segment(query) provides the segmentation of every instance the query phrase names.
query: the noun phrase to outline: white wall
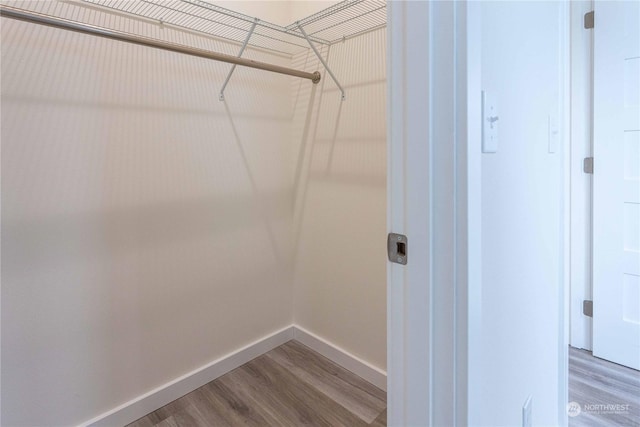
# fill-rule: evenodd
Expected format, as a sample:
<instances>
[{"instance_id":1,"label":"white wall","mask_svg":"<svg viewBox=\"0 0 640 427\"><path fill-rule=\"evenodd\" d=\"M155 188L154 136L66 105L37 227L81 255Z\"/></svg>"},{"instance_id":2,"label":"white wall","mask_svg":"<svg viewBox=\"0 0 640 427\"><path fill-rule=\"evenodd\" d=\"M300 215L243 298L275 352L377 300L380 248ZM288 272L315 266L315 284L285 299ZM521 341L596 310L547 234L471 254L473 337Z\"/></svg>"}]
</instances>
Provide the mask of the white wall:
<instances>
[{"instance_id":1,"label":"white wall","mask_svg":"<svg viewBox=\"0 0 640 427\"><path fill-rule=\"evenodd\" d=\"M327 74L315 92L306 88L294 97L295 106L294 129L296 207L294 219L294 246L296 253L294 268L294 320L296 324L346 350L353 355L382 370L386 370L386 109L386 72L385 63L386 32L384 28L333 46L328 55L328 63L346 91L346 100L341 102L340 91ZM310 69L317 69L314 59L303 55L293 61ZM309 105L313 106L312 114L308 117Z\"/></svg>"},{"instance_id":2,"label":"white wall","mask_svg":"<svg viewBox=\"0 0 640 427\"><path fill-rule=\"evenodd\" d=\"M480 312L472 329L474 346L469 358L478 369L470 370L469 425L506 426L522 425L522 406L529 395L533 397L533 425L550 426L560 424L558 403L562 365L558 352L562 320L559 316L561 299L562 217L561 193L563 189L562 152L548 153L548 115L559 114L560 91L559 46L561 34L561 2L488 2L482 4L482 89L493 94L498 103L499 121L499 151L494 154L484 154L482 158L482 275L481 301L471 299L468 303Z\"/></svg>"},{"instance_id":3,"label":"white wall","mask_svg":"<svg viewBox=\"0 0 640 427\"><path fill-rule=\"evenodd\" d=\"M290 0L290 20L287 24L291 23L304 18L336 4L341 1L329 0Z\"/></svg>"},{"instance_id":4,"label":"white wall","mask_svg":"<svg viewBox=\"0 0 640 427\"><path fill-rule=\"evenodd\" d=\"M321 86L275 74L238 68L225 93L226 103L218 102L217 94L230 65L3 19L0 141L2 145L2 425L71 425L86 421L294 322L380 369L386 368L385 293L386 132L385 127L385 32L377 31L334 47L328 60L349 93L344 104L327 74ZM91 22L118 26L126 30L235 55L238 46L104 14L92 8ZM219 2L227 7L285 25L337 2ZM310 52L291 59L248 49L245 57L283 65L324 71ZM65 3L62 14L85 14L84 8ZM32 2L31 8L46 8L54 3Z\"/></svg>"},{"instance_id":5,"label":"white wall","mask_svg":"<svg viewBox=\"0 0 640 427\"><path fill-rule=\"evenodd\" d=\"M279 25L285 26L291 23L291 1L287 0L217 0L210 3L253 17Z\"/></svg>"},{"instance_id":6,"label":"white wall","mask_svg":"<svg viewBox=\"0 0 640 427\"><path fill-rule=\"evenodd\" d=\"M1 146L2 152L2 426L69 425L80 423L292 323L290 267L292 179L286 164L291 159L290 136L291 120L290 77L238 68L226 92L227 104L218 101L217 93L230 65L9 20L2 18ZM141 32L161 32L162 37L229 53L237 52L237 47L139 24ZM289 66L289 59L248 50L247 57Z\"/></svg>"},{"instance_id":7,"label":"white wall","mask_svg":"<svg viewBox=\"0 0 640 427\"><path fill-rule=\"evenodd\" d=\"M282 26L287 26L292 23L329 7L339 2L334 0L253 0L249 1L245 0L224 0L212 2L217 5L254 17Z\"/></svg>"}]
</instances>

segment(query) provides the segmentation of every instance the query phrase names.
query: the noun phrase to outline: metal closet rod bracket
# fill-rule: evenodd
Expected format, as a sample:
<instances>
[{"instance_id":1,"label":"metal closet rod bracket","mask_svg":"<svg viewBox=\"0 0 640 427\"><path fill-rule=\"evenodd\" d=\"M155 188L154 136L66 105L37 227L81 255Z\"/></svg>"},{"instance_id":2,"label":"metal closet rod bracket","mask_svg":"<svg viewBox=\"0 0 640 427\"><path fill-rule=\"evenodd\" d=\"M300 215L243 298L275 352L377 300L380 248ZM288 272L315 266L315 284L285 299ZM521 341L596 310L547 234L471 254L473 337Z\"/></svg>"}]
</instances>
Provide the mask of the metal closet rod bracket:
<instances>
[{"instance_id":1,"label":"metal closet rod bracket","mask_svg":"<svg viewBox=\"0 0 640 427\"><path fill-rule=\"evenodd\" d=\"M239 58L241 57L260 19L255 18L253 23L249 31L239 52L237 56ZM233 65L226 78L221 88L219 95L219 101L224 101L225 100L224 96L224 92L227 85L230 79L236 68L236 64Z\"/></svg>"},{"instance_id":2,"label":"metal closet rod bracket","mask_svg":"<svg viewBox=\"0 0 640 427\"><path fill-rule=\"evenodd\" d=\"M344 89L340 84L326 62L322 57L298 21L297 20L296 24L298 28L307 41L319 60L322 64L333 80L341 92L341 98L343 102L346 98L346 95ZM318 71L318 77L318 82L320 78ZM318 83L314 80L313 81L314 83Z\"/></svg>"}]
</instances>

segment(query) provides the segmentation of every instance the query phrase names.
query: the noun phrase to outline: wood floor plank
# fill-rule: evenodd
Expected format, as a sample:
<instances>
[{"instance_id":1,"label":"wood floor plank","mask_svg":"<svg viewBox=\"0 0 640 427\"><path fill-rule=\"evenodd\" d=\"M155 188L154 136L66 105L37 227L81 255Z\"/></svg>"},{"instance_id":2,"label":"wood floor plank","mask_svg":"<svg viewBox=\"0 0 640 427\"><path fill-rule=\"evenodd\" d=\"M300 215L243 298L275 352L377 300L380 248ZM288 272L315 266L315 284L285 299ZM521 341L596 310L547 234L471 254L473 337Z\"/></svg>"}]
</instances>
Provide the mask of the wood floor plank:
<instances>
[{"instance_id":1,"label":"wood floor plank","mask_svg":"<svg viewBox=\"0 0 640 427\"><path fill-rule=\"evenodd\" d=\"M269 352L266 355L295 375L298 379L317 389L367 423L373 422L376 418L386 407L386 402L373 394L379 394L378 390L371 390L371 385L350 372L340 372L341 368L338 368L327 360L317 360L322 357L310 356L308 350L290 342Z\"/></svg>"},{"instance_id":2,"label":"wood floor plank","mask_svg":"<svg viewBox=\"0 0 640 427\"><path fill-rule=\"evenodd\" d=\"M284 427L295 427L301 425L314 425L318 423L314 416L312 409L299 400L288 395L281 390L282 386L263 387L255 376L250 371L246 365L243 368L235 371L224 380L233 381L233 387L242 399L246 401L259 412L269 423L269 425L280 425Z\"/></svg>"},{"instance_id":3,"label":"wood floor plank","mask_svg":"<svg viewBox=\"0 0 640 427\"><path fill-rule=\"evenodd\" d=\"M574 427L629 427L629 425L617 424L613 421L604 420L600 417L595 415L590 414L586 414L581 413L577 417L573 418L569 418L569 426Z\"/></svg>"},{"instance_id":4,"label":"wood floor plank","mask_svg":"<svg viewBox=\"0 0 640 427\"><path fill-rule=\"evenodd\" d=\"M386 402L386 392L380 389L357 375L335 363L318 353L301 343L295 340L291 340L278 348L286 351L291 355L298 355L298 360L303 360L305 366L309 365L320 368L324 371L349 383L354 387L358 388L376 397L381 401Z\"/></svg>"},{"instance_id":5,"label":"wood floor plank","mask_svg":"<svg viewBox=\"0 0 640 427\"><path fill-rule=\"evenodd\" d=\"M387 425L387 411L386 409L369 425L372 427L386 427Z\"/></svg>"},{"instance_id":6,"label":"wood floor plank","mask_svg":"<svg viewBox=\"0 0 640 427\"><path fill-rule=\"evenodd\" d=\"M160 422L154 425L157 427L180 427L176 422L172 416L169 417L164 419Z\"/></svg>"},{"instance_id":7,"label":"wood floor plank","mask_svg":"<svg viewBox=\"0 0 640 427\"><path fill-rule=\"evenodd\" d=\"M197 419L202 420L195 426L211 426L222 427L231 426L230 422L222 414L219 408L216 407L207 396L204 389L202 387L184 397L189 400L192 410L196 412L197 416Z\"/></svg>"},{"instance_id":8,"label":"wood floor plank","mask_svg":"<svg viewBox=\"0 0 640 427\"><path fill-rule=\"evenodd\" d=\"M616 390L616 383L613 384L608 381L603 381L591 379L582 375L577 375L574 371L569 374L571 378L569 383L574 393L580 394L584 395L583 399L588 399L591 401L585 403L619 403L626 404L637 403L638 399L638 394L626 387L622 386ZM640 416L640 405L633 405L632 411L637 411Z\"/></svg>"},{"instance_id":9,"label":"wood floor plank","mask_svg":"<svg viewBox=\"0 0 640 427\"><path fill-rule=\"evenodd\" d=\"M590 356L590 359L586 358L581 354L579 358L574 356L576 352L571 352L572 356L569 362L570 382L573 382L578 387L582 384L589 385L598 392L593 393L593 397L599 400L606 399L616 399L622 402L635 403L639 400L640 392L640 372L635 370L618 365L609 362L605 365L602 360Z\"/></svg>"},{"instance_id":10,"label":"wood floor plank","mask_svg":"<svg viewBox=\"0 0 640 427\"><path fill-rule=\"evenodd\" d=\"M630 384L640 387L640 371L629 368L600 358L593 356L590 351L573 348L570 348L569 356L572 364L583 362L585 362L596 371L605 372L609 375L614 376L618 378L622 378Z\"/></svg>"},{"instance_id":11,"label":"wood floor plank","mask_svg":"<svg viewBox=\"0 0 640 427\"><path fill-rule=\"evenodd\" d=\"M640 426L640 411L638 410L637 403L634 405L621 400L613 394L607 393L602 393L597 387L587 383L581 383L578 387L574 381L573 385L573 390L570 394L570 401L578 402L581 406L582 412L587 415L592 415L603 422L611 422L620 426ZM606 413L598 409L590 409L590 405L612 405L610 404L623 405L629 404L628 409L623 410L618 413ZM576 418L582 417L581 413Z\"/></svg>"},{"instance_id":12,"label":"wood floor plank","mask_svg":"<svg viewBox=\"0 0 640 427\"><path fill-rule=\"evenodd\" d=\"M197 410L194 406L190 405L184 409L176 413L170 417L177 425L179 427L188 427L206 425L207 422L201 414Z\"/></svg>"},{"instance_id":13,"label":"wood floor plank","mask_svg":"<svg viewBox=\"0 0 640 427\"><path fill-rule=\"evenodd\" d=\"M170 417L174 414L184 409L188 406L188 395L187 395L173 401L168 404L149 414L147 416L151 422L156 425L161 422Z\"/></svg>"},{"instance_id":14,"label":"wood floor plank","mask_svg":"<svg viewBox=\"0 0 640 427\"><path fill-rule=\"evenodd\" d=\"M569 417L569 427L604 426L640 426L640 372L623 366L594 357L587 351L570 348L569 355L569 401L576 402L581 405L582 412L575 417ZM625 405L622 410L616 410L605 405Z\"/></svg>"},{"instance_id":15,"label":"wood floor plank","mask_svg":"<svg viewBox=\"0 0 640 427\"><path fill-rule=\"evenodd\" d=\"M229 373L204 386L203 389L207 398L215 409L225 420L225 422L232 426L242 425L259 427L269 425L268 421L259 413L254 409L250 403L244 400L239 396L237 391L234 386L229 387L226 383L226 378L233 373Z\"/></svg>"},{"instance_id":16,"label":"wood floor plank","mask_svg":"<svg viewBox=\"0 0 640 427\"><path fill-rule=\"evenodd\" d=\"M148 416L146 416L128 425L128 427L154 427L155 424L150 420Z\"/></svg>"},{"instance_id":17,"label":"wood floor plank","mask_svg":"<svg viewBox=\"0 0 640 427\"><path fill-rule=\"evenodd\" d=\"M289 371L265 355L248 363L238 373L244 383L251 384L255 389L254 400L262 409L271 411L279 417L275 419L276 425L291 423L296 426L304 424L322 426L364 426L368 424L336 402L313 387L301 381Z\"/></svg>"},{"instance_id":18,"label":"wood floor plank","mask_svg":"<svg viewBox=\"0 0 640 427\"><path fill-rule=\"evenodd\" d=\"M269 426L288 427L311 426L334 427L365 427L370 425L381 427L386 425L386 393L349 371L335 364L314 351L299 343L292 341L230 372L136 421L127 427L202 427Z\"/></svg>"},{"instance_id":19,"label":"wood floor plank","mask_svg":"<svg viewBox=\"0 0 640 427\"><path fill-rule=\"evenodd\" d=\"M616 365L607 367L602 367L597 364L589 363L589 361L581 359L570 359L570 373L574 375L578 378L587 378L591 381L596 382L604 387L611 389L615 393L620 393L635 394L640 388L640 372L625 368L633 372L626 373L620 372L623 368Z\"/></svg>"}]
</instances>

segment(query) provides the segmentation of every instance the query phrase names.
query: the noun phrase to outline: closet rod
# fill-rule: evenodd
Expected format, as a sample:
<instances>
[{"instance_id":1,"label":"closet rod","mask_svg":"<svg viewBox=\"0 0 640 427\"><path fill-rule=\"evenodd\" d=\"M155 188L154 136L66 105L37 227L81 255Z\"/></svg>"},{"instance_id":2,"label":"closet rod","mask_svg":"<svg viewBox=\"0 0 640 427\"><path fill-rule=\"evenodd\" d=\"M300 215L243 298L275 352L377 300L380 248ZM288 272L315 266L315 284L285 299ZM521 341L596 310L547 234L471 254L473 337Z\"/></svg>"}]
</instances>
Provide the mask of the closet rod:
<instances>
[{"instance_id":1,"label":"closet rod","mask_svg":"<svg viewBox=\"0 0 640 427\"><path fill-rule=\"evenodd\" d=\"M24 21L78 32L126 42L185 54L229 63L278 73L308 79L317 84L322 77L318 71L311 73L280 66L219 53L161 41L135 35L128 33L60 18L50 16L35 12L27 11L4 5L0 5L0 16Z\"/></svg>"}]
</instances>

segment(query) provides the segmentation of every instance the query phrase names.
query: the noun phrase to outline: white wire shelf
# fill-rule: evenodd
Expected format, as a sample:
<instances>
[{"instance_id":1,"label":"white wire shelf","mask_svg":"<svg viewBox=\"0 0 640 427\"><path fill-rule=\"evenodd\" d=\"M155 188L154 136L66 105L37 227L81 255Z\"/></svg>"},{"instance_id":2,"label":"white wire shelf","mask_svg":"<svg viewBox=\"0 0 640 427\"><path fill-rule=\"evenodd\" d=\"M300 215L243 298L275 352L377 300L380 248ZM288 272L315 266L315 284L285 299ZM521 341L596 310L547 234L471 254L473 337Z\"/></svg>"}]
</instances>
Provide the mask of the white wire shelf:
<instances>
[{"instance_id":1,"label":"white wire shelf","mask_svg":"<svg viewBox=\"0 0 640 427\"><path fill-rule=\"evenodd\" d=\"M288 26L284 27L200 0L61 0L57 1L19 0L0 0L0 14L5 17L177 52L234 64L219 92L219 100L224 101L224 90L237 64L309 79L318 84L322 73L302 71L247 59L240 57L247 45L292 56L311 49L341 92L342 100L346 99L345 91L318 50L315 44L329 45L386 26L386 2L378 0L345 0ZM227 53L217 52L183 43L176 44L169 40L163 40L167 34L161 35L164 26L187 30L192 34L234 42L242 46L237 56ZM141 18L136 20L128 19L118 19L116 15ZM132 21L142 25L130 25Z\"/></svg>"},{"instance_id":2,"label":"white wire shelf","mask_svg":"<svg viewBox=\"0 0 640 427\"><path fill-rule=\"evenodd\" d=\"M327 44L333 44L359 35L386 26L386 2L378 0L345 0L310 16L289 25L285 28L292 32L299 32L298 25L302 26L310 38L323 40Z\"/></svg>"},{"instance_id":3,"label":"white wire shelf","mask_svg":"<svg viewBox=\"0 0 640 427\"><path fill-rule=\"evenodd\" d=\"M73 20L87 25L92 17L88 9L84 13L81 6L115 12L155 22L159 25L167 25L242 45L255 22L256 26L249 39L248 46L265 49L282 54L293 55L309 49L309 44L299 29L298 24L302 26L312 42L318 45L329 45L386 25L386 2L377 0L345 0L297 22L285 27L225 8L204 0L110 0L20 1L19 2L0 0L0 3L57 17L67 17L69 8L73 9Z\"/></svg>"},{"instance_id":4,"label":"white wire shelf","mask_svg":"<svg viewBox=\"0 0 640 427\"><path fill-rule=\"evenodd\" d=\"M322 45L329 45L381 27L386 26L386 2L377 0L345 0L288 26L284 27L218 6L203 0L139 0L135 1L115 0L81 0L86 2L164 23L239 43L244 41L253 23L258 23L247 45L292 55L310 47L298 28L298 24L303 27L313 42Z\"/></svg>"},{"instance_id":5,"label":"white wire shelf","mask_svg":"<svg viewBox=\"0 0 640 427\"><path fill-rule=\"evenodd\" d=\"M81 0L84 2L151 20L211 36L238 43L243 43L247 36L254 22L258 23L247 45L290 55L308 48L307 42L300 34L290 31L286 28L200 0L138 0L134 1L116 0ZM327 44L324 40L313 38L316 43Z\"/></svg>"}]
</instances>

